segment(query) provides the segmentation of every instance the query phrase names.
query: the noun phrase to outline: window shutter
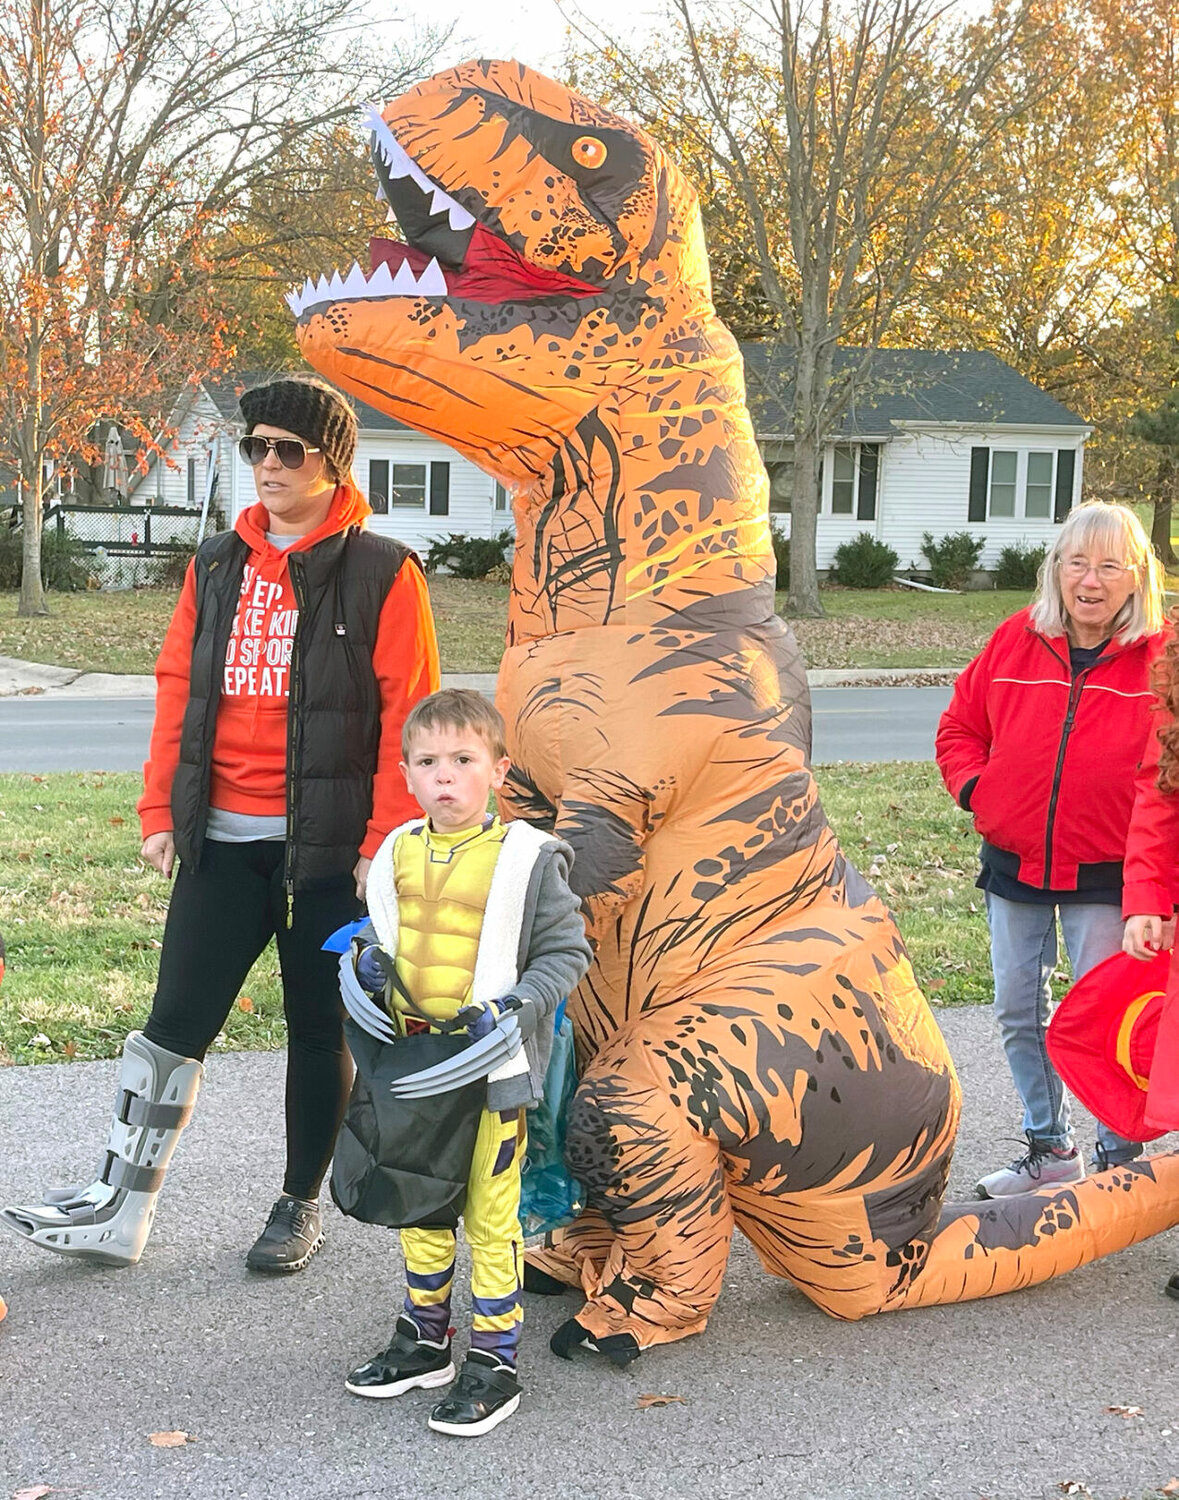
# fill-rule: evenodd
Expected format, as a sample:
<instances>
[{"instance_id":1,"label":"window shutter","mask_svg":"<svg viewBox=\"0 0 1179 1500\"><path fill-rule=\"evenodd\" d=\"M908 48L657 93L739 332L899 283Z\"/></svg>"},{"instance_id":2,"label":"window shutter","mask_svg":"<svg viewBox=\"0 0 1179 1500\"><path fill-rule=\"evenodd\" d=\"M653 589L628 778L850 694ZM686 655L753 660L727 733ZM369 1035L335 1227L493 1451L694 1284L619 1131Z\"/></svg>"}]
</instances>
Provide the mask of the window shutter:
<instances>
[{"instance_id":1,"label":"window shutter","mask_svg":"<svg viewBox=\"0 0 1179 1500\"><path fill-rule=\"evenodd\" d=\"M987 510L987 493L990 450L986 447L972 447L971 454L968 517L968 522L982 522L986 520Z\"/></svg>"},{"instance_id":2,"label":"window shutter","mask_svg":"<svg viewBox=\"0 0 1179 1500\"><path fill-rule=\"evenodd\" d=\"M390 465L388 460L369 459L369 487L368 500L374 514L387 514L389 507L389 475Z\"/></svg>"},{"instance_id":3,"label":"window shutter","mask_svg":"<svg viewBox=\"0 0 1179 1500\"><path fill-rule=\"evenodd\" d=\"M450 461L437 461L430 464L429 492L429 514L434 515L449 515L449 493Z\"/></svg>"},{"instance_id":4,"label":"window shutter","mask_svg":"<svg viewBox=\"0 0 1179 1500\"><path fill-rule=\"evenodd\" d=\"M1072 502L1076 455L1074 450L1058 450L1055 493L1054 521L1058 523L1063 521L1072 507Z\"/></svg>"},{"instance_id":5,"label":"window shutter","mask_svg":"<svg viewBox=\"0 0 1179 1500\"><path fill-rule=\"evenodd\" d=\"M861 444L860 452L857 508L857 519L871 521L876 519L876 502L880 448L881 444Z\"/></svg>"}]
</instances>

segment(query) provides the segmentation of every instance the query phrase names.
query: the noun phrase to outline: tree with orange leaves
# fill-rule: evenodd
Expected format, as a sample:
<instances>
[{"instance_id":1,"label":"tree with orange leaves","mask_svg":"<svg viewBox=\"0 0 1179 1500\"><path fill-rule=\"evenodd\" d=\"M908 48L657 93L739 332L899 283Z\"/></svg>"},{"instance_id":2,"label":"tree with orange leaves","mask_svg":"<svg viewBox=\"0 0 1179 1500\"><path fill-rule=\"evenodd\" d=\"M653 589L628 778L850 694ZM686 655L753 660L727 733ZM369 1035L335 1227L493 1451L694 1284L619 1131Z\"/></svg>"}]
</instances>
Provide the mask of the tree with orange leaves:
<instances>
[{"instance_id":1,"label":"tree with orange leaves","mask_svg":"<svg viewBox=\"0 0 1179 1500\"><path fill-rule=\"evenodd\" d=\"M233 0L0 0L0 463L17 475L22 498L23 556L20 614L45 612L39 559L46 464L79 454L97 459L92 436L97 419L115 420L150 445L176 389L221 363L232 351L213 285L208 240L218 225L239 211L243 194L264 176L277 155L352 111L363 94L397 88L425 65L436 43L428 34L395 63L373 52L371 24L352 0L293 0L254 7L247 25Z\"/></svg>"}]
</instances>

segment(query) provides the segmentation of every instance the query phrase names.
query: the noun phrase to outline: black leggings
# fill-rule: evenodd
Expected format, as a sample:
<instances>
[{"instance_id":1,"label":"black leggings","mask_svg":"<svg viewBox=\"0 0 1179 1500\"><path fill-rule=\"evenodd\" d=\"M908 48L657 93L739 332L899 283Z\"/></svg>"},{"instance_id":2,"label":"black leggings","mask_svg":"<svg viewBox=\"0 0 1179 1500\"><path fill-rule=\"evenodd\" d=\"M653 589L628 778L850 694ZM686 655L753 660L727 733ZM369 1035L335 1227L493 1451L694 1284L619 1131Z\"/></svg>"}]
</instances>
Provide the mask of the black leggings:
<instances>
[{"instance_id":1,"label":"black leggings","mask_svg":"<svg viewBox=\"0 0 1179 1500\"><path fill-rule=\"evenodd\" d=\"M350 875L311 890L295 891L291 925L287 928L283 869L285 844L275 841L231 844L207 840L197 872L180 866L168 912L156 994L144 1032L151 1042L184 1056L201 1059L222 1027L248 973L272 936L277 938L288 1039L286 1086L287 1160L283 1191L300 1198L316 1198L330 1159L350 1088L352 1062L343 1039L336 956L322 952L320 945L335 929L358 916L360 909Z\"/></svg>"}]
</instances>

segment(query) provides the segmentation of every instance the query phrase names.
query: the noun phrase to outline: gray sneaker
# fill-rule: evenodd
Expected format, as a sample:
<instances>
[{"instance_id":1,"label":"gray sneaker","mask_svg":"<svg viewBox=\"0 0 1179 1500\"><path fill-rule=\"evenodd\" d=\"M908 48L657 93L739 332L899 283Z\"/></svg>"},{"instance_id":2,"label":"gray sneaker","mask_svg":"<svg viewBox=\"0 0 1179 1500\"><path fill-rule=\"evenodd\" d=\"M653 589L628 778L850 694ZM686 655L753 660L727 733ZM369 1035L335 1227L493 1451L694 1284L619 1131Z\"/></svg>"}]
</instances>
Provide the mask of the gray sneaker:
<instances>
[{"instance_id":1,"label":"gray sneaker","mask_svg":"<svg viewBox=\"0 0 1179 1500\"><path fill-rule=\"evenodd\" d=\"M986 1175L978 1182L976 1192L981 1199L991 1199L1019 1195L1043 1188L1078 1183L1086 1176L1084 1160L1075 1145L1066 1152L1029 1138L1029 1150L1009 1166Z\"/></svg>"}]
</instances>

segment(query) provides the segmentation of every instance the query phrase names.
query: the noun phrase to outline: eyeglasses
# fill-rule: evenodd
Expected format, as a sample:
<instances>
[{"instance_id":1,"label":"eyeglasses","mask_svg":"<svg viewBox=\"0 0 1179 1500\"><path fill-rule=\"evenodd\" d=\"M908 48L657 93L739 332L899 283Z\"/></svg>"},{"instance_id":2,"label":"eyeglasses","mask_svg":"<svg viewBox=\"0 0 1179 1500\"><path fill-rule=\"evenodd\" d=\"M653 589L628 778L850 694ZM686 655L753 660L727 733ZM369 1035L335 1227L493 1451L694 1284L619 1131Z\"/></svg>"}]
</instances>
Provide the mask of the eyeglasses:
<instances>
[{"instance_id":1,"label":"eyeglasses","mask_svg":"<svg viewBox=\"0 0 1179 1500\"><path fill-rule=\"evenodd\" d=\"M285 469L297 470L304 464L309 454L319 453L321 449L308 446L296 438L281 438L274 440L254 433L240 438L239 451L243 459L252 467L257 467L263 463L268 453L273 452Z\"/></svg>"},{"instance_id":2,"label":"eyeglasses","mask_svg":"<svg viewBox=\"0 0 1179 1500\"><path fill-rule=\"evenodd\" d=\"M1099 564L1092 563L1088 558L1074 557L1061 562L1060 566L1062 574L1073 579L1082 579L1091 571L1095 572L1102 583L1113 583L1118 581L1123 573L1136 571L1133 567L1119 564L1112 561L1104 561Z\"/></svg>"}]
</instances>

